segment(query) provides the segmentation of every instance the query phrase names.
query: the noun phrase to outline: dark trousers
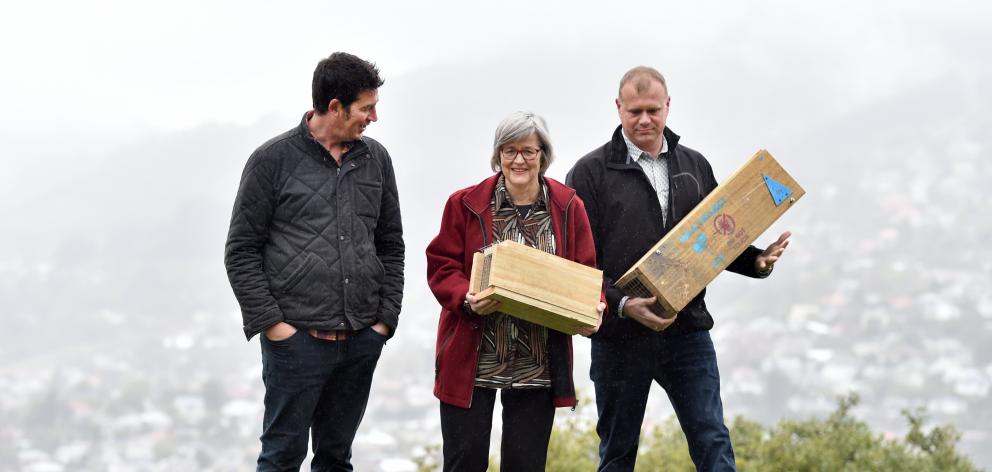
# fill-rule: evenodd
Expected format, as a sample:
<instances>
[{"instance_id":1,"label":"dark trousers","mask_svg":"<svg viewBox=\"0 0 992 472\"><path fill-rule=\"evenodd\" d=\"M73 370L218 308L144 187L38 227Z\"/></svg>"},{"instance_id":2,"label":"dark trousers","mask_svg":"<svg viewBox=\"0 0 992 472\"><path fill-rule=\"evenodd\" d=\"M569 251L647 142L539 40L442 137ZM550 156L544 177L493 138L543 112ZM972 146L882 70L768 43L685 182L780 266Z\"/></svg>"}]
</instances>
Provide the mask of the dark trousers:
<instances>
[{"instance_id":1,"label":"dark trousers","mask_svg":"<svg viewBox=\"0 0 992 472\"><path fill-rule=\"evenodd\" d=\"M501 403L503 408L500 470L513 472L544 471L555 411L550 387L533 389L501 389ZM471 405L468 410L441 402L440 411L443 445L443 471L448 472L484 472L488 469L489 449L493 412L497 389L475 387Z\"/></svg>"},{"instance_id":2,"label":"dark trousers","mask_svg":"<svg viewBox=\"0 0 992 472\"><path fill-rule=\"evenodd\" d=\"M624 340L622 344L611 340L592 340L591 378L594 382L599 420L596 428L601 440L599 471L633 471L638 447L640 430L652 381L656 382L666 391L687 440L691 457L698 471L735 471L735 460L728 430L724 423L722 402L720 396L720 382L715 351L708 330L668 337L651 335L632 340Z\"/></svg>"},{"instance_id":3,"label":"dark trousers","mask_svg":"<svg viewBox=\"0 0 992 472\"><path fill-rule=\"evenodd\" d=\"M351 471L351 445L365 411L374 371L386 338L369 328L352 333L348 340L330 341L316 339L302 329L286 340L271 341L260 335L265 390L262 450L257 461L257 471L298 471L307 454L308 434L312 431L313 456L311 471Z\"/></svg>"}]
</instances>

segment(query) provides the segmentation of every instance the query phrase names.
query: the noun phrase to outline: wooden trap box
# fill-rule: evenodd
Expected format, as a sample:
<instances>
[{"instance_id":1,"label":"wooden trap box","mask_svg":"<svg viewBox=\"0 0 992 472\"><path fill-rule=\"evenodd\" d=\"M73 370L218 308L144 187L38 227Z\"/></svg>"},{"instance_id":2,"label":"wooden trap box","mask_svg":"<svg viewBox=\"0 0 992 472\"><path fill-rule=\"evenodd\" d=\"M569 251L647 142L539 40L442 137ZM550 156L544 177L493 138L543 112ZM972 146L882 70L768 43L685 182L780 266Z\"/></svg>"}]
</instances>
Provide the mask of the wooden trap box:
<instances>
[{"instance_id":1,"label":"wooden trap box","mask_svg":"<svg viewBox=\"0 0 992 472\"><path fill-rule=\"evenodd\" d=\"M629 296L644 297L657 296L658 302L651 310L663 317L670 318L680 311L777 219L806 193L766 150L760 150L715 189L617 281L616 285Z\"/></svg>"},{"instance_id":2,"label":"wooden trap box","mask_svg":"<svg viewBox=\"0 0 992 472\"><path fill-rule=\"evenodd\" d=\"M501 303L499 311L568 334L575 334L577 328L582 326L591 327L598 323L596 307L601 300L602 280L602 271L545 252L513 241L505 241L486 248L473 256L473 266L470 278L470 292L476 294L479 298L496 300Z\"/></svg>"}]
</instances>

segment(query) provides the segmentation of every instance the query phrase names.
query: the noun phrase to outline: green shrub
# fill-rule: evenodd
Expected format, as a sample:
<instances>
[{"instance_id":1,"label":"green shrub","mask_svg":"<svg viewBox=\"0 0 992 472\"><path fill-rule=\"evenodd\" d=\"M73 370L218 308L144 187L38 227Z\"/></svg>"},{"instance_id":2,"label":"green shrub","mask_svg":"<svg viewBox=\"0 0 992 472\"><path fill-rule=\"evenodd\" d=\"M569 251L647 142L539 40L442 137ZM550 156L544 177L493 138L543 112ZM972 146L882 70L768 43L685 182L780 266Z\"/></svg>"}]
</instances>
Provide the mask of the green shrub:
<instances>
[{"instance_id":1,"label":"green shrub","mask_svg":"<svg viewBox=\"0 0 992 472\"><path fill-rule=\"evenodd\" d=\"M956 450L960 435L953 426L947 425L926 429L927 417L922 409L903 412L910 428L903 439L888 439L872 431L867 424L852 417L851 409L859 403L859 396L853 394L838 400L838 408L825 419L783 420L771 428L741 417L734 418L730 428L738 469L742 472L930 472L979 472L977 468ZM595 471L598 462L598 439L594 421L573 415L557 421L550 441L546 471L551 472ZM643 431L638 454L636 471L694 471L685 439L676 420L671 419ZM439 471L438 445L426 447L426 454L416 458L420 472ZM490 470L499 470L492 459Z\"/></svg>"}]
</instances>

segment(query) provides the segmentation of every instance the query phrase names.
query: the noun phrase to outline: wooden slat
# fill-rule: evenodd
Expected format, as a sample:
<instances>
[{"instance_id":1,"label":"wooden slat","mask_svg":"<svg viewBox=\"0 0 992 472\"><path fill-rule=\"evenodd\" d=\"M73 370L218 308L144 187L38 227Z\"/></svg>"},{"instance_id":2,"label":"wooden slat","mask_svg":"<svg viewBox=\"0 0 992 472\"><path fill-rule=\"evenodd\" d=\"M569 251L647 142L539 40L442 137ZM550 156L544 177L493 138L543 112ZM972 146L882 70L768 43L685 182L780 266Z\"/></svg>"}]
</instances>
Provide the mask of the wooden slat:
<instances>
[{"instance_id":1,"label":"wooden slat","mask_svg":"<svg viewBox=\"0 0 992 472\"><path fill-rule=\"evenodd\" d=\"M493 265L490 277L500 280L500 287L568 310L580 313L591 311L595 317L595 306L599 302L602 280L601 271L512 241L508 241L493 247Z\"/></svg>"},{"instance_id":2,"label":"wooden slat","mask_svg":"<svg viewBox=\"0 0 992 472\"><path fill-rule=\"evenodd\" d=\"M473 254L473 269L470 275L469 288L469 293L476 294L480 292L483 288L481 285L481 275L484 257L482 253L477 252Z\"/></svg>"},{"instance_id":3,"label":"wooden slat","mask_svg":"<svg viewBox=\"0 0 992 472\"><path fill-rule=\"evenodd\" d=\"M559 308L522 295L501 289L495 288L490 298L500 301L500 311L510 314L515 317L571 335L577 334L577 328L581 326L591 327L596 325L596 316L591 319L586 318L563 316Z\"/></svg>"}]
</instances>

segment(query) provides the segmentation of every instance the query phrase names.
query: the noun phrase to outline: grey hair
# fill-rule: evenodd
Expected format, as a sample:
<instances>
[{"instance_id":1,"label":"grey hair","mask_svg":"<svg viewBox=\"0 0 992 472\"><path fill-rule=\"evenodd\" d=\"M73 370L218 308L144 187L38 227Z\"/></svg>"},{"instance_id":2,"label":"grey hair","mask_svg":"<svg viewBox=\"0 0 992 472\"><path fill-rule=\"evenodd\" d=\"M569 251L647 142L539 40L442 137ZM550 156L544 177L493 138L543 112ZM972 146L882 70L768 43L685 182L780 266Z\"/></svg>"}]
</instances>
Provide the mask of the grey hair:
<instances>
[{"instance_id":1,"label":"grey hair","mask_svg":"<svg viewBox=\"0 0 992 472\"><path fill-rule=\"evenodd\" d=\"M504 119L498 126L495 133L493 152L491 158L491 169L496 173L501 167L500 149L506 144L536 134L542 151L541 156L539 174L542 175L555 159L549 133L545 120L535 113L518 111L513 113Z\"/></svg>"}]
</instances>

